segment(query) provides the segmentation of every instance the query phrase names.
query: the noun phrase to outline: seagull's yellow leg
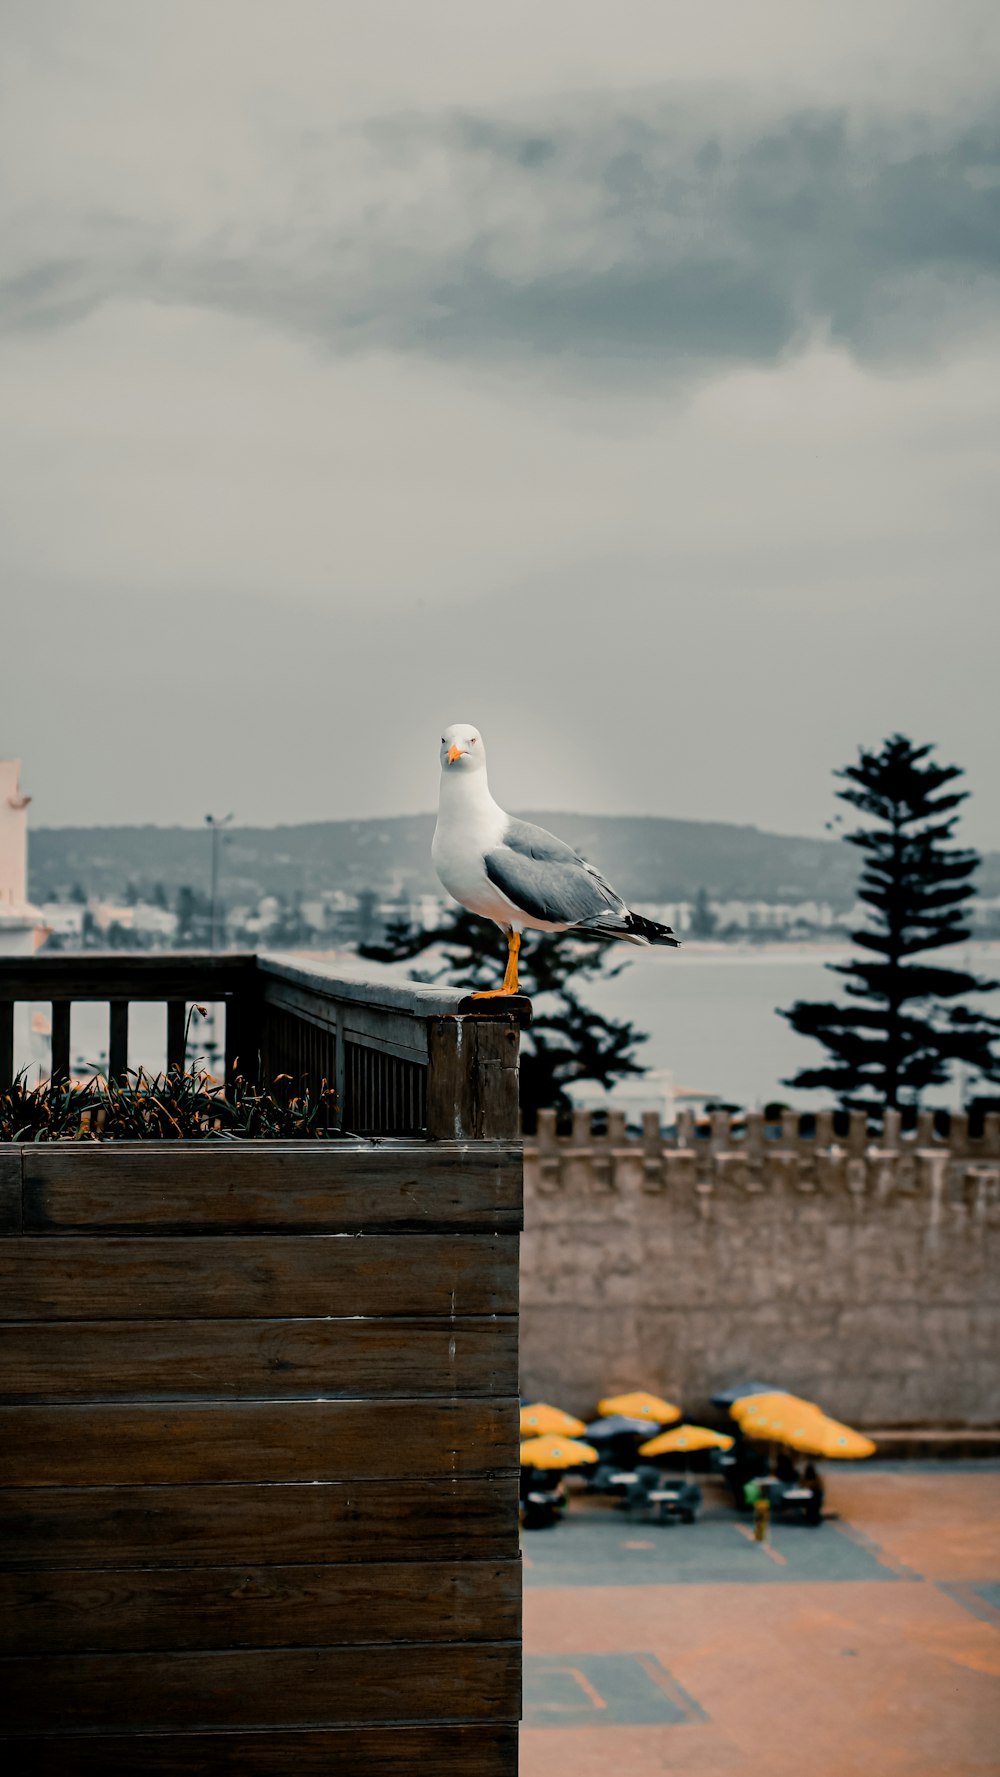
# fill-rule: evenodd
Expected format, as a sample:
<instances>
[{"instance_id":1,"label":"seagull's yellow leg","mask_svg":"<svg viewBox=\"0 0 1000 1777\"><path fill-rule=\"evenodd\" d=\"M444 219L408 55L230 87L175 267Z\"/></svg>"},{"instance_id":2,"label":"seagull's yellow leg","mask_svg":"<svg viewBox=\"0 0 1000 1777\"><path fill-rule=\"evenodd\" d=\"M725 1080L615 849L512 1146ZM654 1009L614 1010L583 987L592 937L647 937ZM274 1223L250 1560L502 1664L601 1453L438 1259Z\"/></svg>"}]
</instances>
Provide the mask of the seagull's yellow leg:
<instances>
[{"instance_id":1,"label":"seagull's yellow leg","mask_svg":"<svg viewBox=\"0 0 1000 1777\"><path fill-rule=\"evenodd\" d=\"M508 939L508 960L502 990L505 994L517 995L519 991L518 970L518 963L521 940L520 934L512 931Z\"/></svg>"},{"instance_id":2,"label":"seagull's yellow leg","mask_svg":"<svg viewBox=\"0 0 1000 1777\"><path fill-rule=\"evenodd\" d=\"M471 997L475 998L502 997L519 994L518 975L518 961L521 938L519 933L512 932L508 933L508 959L502 989L474 993Z\"/></svg>"}]
</instances>

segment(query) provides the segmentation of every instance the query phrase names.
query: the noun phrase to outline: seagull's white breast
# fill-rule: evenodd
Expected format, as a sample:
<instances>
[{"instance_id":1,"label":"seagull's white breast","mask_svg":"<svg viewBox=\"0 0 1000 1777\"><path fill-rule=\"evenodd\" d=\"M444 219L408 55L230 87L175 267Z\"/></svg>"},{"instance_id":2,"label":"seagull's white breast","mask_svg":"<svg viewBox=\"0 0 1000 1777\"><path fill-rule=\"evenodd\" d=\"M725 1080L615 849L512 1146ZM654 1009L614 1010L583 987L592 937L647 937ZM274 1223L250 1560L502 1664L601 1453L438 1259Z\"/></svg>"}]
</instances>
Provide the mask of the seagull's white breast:
<instances>
[{"instance_id":1,"label":"seagull's white breast","mask_svg":"<svg viewBox=\"0 0 1000 1777\"><path fill-rule=\"evenodd\" d=\"M484 775L470 771L443 775L437 824L432 843L432 859L438 875L447 892L470 911L504 925L521 921L517 910L486 875L484 855L501 843L508 818L489 793Z\"/></svg>"}]
</instances>

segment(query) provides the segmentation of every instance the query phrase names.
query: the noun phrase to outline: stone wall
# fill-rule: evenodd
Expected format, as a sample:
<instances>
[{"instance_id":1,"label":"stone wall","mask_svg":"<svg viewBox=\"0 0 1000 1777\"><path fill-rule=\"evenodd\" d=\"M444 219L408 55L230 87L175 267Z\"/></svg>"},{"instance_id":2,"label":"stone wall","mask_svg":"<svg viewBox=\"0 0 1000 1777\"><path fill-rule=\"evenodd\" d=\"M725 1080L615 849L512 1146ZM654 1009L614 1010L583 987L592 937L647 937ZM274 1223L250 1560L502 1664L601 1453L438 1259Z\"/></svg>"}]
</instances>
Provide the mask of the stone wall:
<instances>
[{"instance_id":1,"label":"stone wall","mask_svg":"<svg viewBox=\"0 0 1000 1777\"><path fill-rule=\"evenodd\" d=\"M626 1138L623 1115L611 1112L605 1135L594 1134L590 1113L577 1113L571 1136L557 1138L553 1114L542 1114L538 1135L525 1142L525 1232L522 1245L522 1392L589 1415L598 1396L640 1386L665 1394L697 1417L715 1389L749 1375L816 1399L832 1414L864 1427L1000 1425L1000 1118L990 1115L976 1140L956 1115L947 1140L936 1139L932 1117L923 1115L914 1134L903 1136L893 1113L874 1143L860 1115L838 1137L832 1112L808 1120L787 1114L778 1128L753 1115L736 1131L721 1112L704 1136L682 1119L675 1143L662 1140L655 1114L646 1118L642 1138Z\"/></svg>"}]
</instances>

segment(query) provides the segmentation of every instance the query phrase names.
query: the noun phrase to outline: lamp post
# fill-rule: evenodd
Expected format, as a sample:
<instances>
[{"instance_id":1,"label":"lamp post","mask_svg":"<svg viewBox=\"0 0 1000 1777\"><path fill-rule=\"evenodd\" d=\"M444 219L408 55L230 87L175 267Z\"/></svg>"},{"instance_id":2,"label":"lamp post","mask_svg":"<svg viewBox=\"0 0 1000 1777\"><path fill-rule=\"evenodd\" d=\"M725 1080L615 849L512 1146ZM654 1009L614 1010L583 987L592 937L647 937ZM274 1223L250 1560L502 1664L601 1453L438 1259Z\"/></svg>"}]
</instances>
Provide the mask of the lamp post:
<instances>
[{"instance_id":1,"label":"lamp post","mask_svg":"<svg viewBox=\"0 0 1000 1777\"><path fill-rule=\"evenodd\" d=\"M210 828L212 837L210 906L210 949L214 952L217 946L217 914L219 862L219 853L223 828L233 820L233 811L222 817L206 814L205 821Z\"/></svg>"}]
</instances>

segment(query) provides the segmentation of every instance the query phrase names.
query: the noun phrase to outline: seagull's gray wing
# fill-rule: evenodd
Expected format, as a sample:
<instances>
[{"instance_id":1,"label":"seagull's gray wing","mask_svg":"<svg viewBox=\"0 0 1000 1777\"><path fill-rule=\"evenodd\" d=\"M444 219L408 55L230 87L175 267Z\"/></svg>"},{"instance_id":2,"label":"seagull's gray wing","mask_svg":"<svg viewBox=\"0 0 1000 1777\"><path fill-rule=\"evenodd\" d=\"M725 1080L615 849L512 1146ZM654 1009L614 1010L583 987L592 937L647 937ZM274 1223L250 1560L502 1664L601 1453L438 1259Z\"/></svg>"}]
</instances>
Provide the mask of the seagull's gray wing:
<instances>
[{"instance_id":1,"label":"seagull's gray wing","mask_svg":"<svg viewBox=\"0 0 1000 1777\"><path fill-rule=\"evenodd\" d=\"M538 826L511 818L499 845L484 855L487 876L521 912L554 924L574 925L586 921L627 913L626 905L600 874L567 844Z\"/></svg>"}]
</instances>

